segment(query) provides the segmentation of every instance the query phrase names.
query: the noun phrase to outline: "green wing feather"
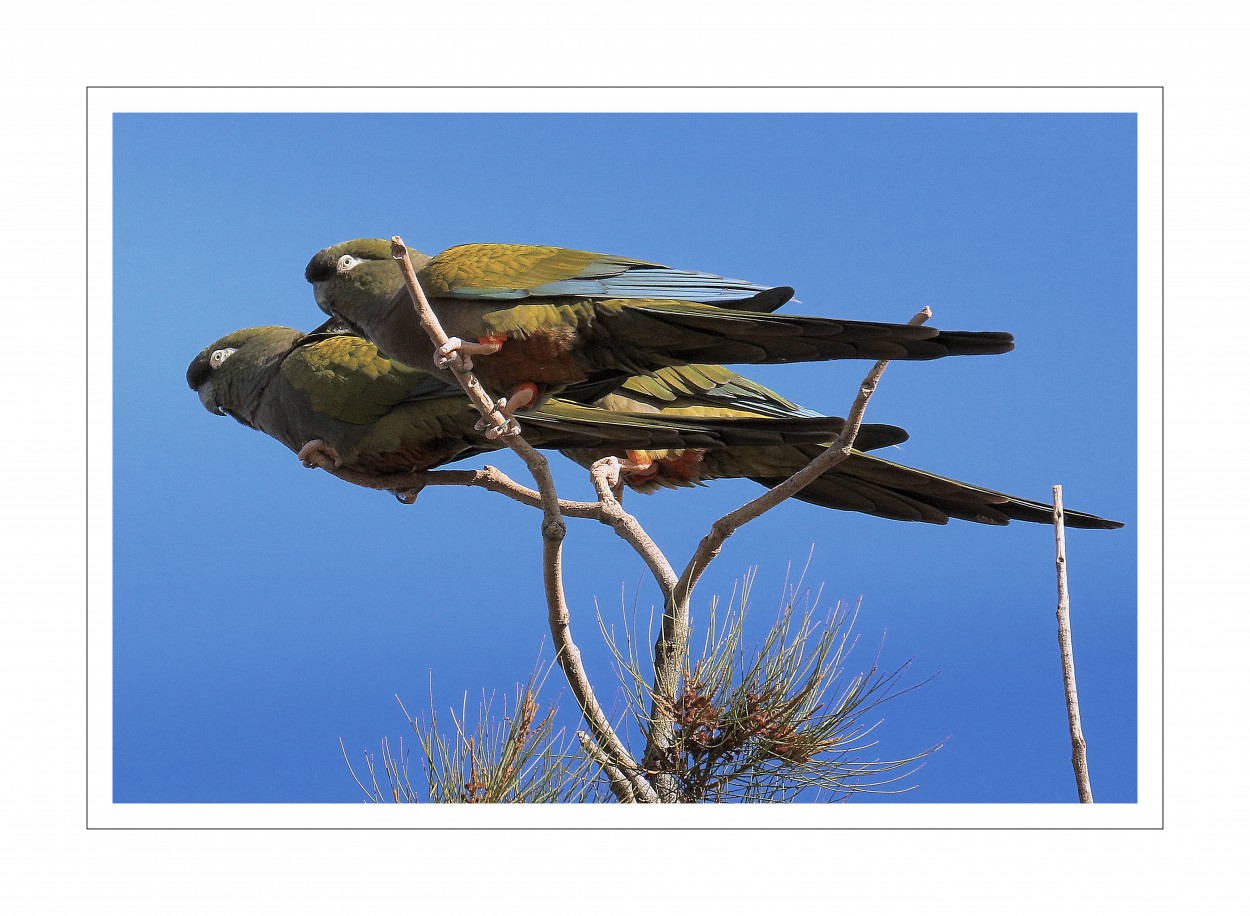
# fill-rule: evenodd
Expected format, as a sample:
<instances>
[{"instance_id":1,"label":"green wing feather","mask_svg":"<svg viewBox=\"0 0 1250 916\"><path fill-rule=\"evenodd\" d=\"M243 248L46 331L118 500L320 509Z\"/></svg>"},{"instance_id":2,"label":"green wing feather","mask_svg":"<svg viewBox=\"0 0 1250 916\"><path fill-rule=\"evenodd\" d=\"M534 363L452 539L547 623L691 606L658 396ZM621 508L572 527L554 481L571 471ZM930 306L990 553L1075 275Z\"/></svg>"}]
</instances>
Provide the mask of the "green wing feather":
<instances>
[{"instance_id":1,"label":"green wing feather","mask_svg":"<svg viewBox=\"0 0 1250 916\"><path fill-rule=\"evenodd\" d=\"M632 398L657 408L705 405L740 409L760 415L779 416L816 416L816 412L804 408L772 390L724 366L713 364L690 364L660 369L651 374L632 376L622 383L616 393L619 397Z\"/></svg>"},{"instance_id":2,"label":"green wing feather","mask_svg":"<svg viewBox=\"0 0 1250 916\"><path fill-rule=\"evenodd\" d=\"M313 409L323 415L345 423L367 424L376 422L400 404L450 395L458 391L441 379L382 356L371 342L355 336L341 335L311 343L296 350L283 362L282 373L293 387L307 396Z\"/></svg>"},{"instance_id":3,"label":"green wing feather","mask_svg":"<svg viewBox=\"0 0 1250 916\"><path fill-rule=\"evenodd\" d=\"M513 298L530 294L530 290L552 282L577 278L599 258L597 254L570 249L541 246L477 243L453 247L436 256L419 272L422 285L429 296L459 296L477 298Z\"/></svg>"}]
</instances>

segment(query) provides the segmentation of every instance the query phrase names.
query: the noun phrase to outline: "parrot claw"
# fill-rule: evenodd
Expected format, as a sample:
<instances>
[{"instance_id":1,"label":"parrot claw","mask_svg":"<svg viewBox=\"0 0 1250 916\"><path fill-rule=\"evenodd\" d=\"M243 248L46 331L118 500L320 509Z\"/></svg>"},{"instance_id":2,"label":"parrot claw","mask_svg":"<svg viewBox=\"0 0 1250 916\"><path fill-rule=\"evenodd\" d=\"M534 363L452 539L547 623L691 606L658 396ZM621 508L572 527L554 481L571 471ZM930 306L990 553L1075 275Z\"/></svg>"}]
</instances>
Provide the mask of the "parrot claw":
<instances>
[{"instance_id":1,"label":"parrot claw","mask_svg":"<svg viewBox=\"0 0 1250 916\"><path fill-rule=\"evenodd\" d=\"M615 456L608 456L594 462L591 469L592 475L601 474L608 485L614 492L621 482L621 468L620 459Z\"/></svg>"},{"instance_id":2,"label":"parrot claw","mask_svg":"<svg viewBox=\"0 0 1250 916\"><path fill-rule=\"evenodd\" d=\"M396 489L391 491L397 500L404 505L413 505L417 498L423 487L415 487L404 489Z\"/></svg>"},{"instance_id":3,"label":"parrot claw","mask_svg":"<svg viewBox=\"0 0 1250 916\"><path fill-rule=\"evenodd\" d=\"M509 399L498 399L494 405L496 411L505 418L504 424L494 425L485 417L475 424L475 430L484 431L487 438L492 440L504 436L516 435L520 433L520 426L513 417L515 411L526 406L536 399L537 387L528 383L518 387Z\"/></svg>"},{"instance_id":4,"label":"parrot claw","mask_svg":"<svg viewBox=\"0 0 1250 916\"><path fill-rule=\"evenodd\" d=\"M519 425L515 419L509 416L505 416L505 422L497 426L490 427L485 430L485 435L487 439L494 440L502 437L518 435L521 430Z\"/></svg>"},{"instance_id":5,"label":"parrot claw","mask_svg":"<svg viewBox=\"0 0 1250 916\"><path fill-rule=\"evenodd\" d=\"M318 467L317 456L330 460L335 468L341 467L341 460L335 449L322 439L314 439L304 444L297 454L297 458L308 468Z\"/></svg>"},{"instance_id":6,"label":"parrot claw","mask_svg":"<svg viewBox=\"0 0 1250 916\"><path fill-rule=\"evenodd\" d=\"M507 409L508 401L501 398L495 402L495 409L501 413L505 418L510 419L510 415ZM482 418L476 422L474 428L478 431L486 431L490 429L497 428L486 418Z\"/></svg>"},{"instance_id":7,"label":"parrot claw","mask_svg":"<svg viewBox=\"0 0 1250 916\"><path fill-rule=\"evenodd\" d=\"M458 351L461 341L457 338L451 338L444 346L439 348L434 358L434 363L437 368L444 369L449 369L456 365L463 371L471 371L473 367L473 362L469 354Z\"/></svg>"},{"instance_id":8,"label":"parrot claw","mask_svg":"<svg viewBox=\"0 0 1250 916\"><path fill-rule=\"evenodd\" d=\"M623 492L624 478L628 474L641 471L646 472L654 467L653 462L642 453L629 451L626 458L621 458L617 456L610 456L597 460L592 467L592 473L602 473L607 483L618 499Z\"/></svg>"}]
</instances>

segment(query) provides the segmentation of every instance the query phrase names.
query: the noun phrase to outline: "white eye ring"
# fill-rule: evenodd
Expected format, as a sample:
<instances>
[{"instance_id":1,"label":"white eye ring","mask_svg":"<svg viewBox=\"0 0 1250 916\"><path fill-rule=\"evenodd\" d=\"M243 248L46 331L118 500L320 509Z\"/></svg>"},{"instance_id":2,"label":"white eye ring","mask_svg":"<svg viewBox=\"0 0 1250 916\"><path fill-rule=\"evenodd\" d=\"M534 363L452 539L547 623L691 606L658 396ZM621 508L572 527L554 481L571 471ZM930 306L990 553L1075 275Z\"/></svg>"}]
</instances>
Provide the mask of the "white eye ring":
<instances>
[{"instance_id":1,"label":"white eye ring","mask_svg":"<svg viewBox=\"0 0 1250 916\"><path fill-rule=\"evenodd\" d=\"M349 254L345 254L337 260L337 269L341 272L348 271L361 262L360 260Z\"/></svg>"},{"instance_id":2,"label":"white eye ring","mask_svg":"<svg viewBox=\"0 0 1250 916\"><path fill-rule=\"evenodd\" d=\"M216 350L210 355L209 362L210 366L217 369L229 356L236 352L236 348L230 347Z\"/></svg>"}]
</instances>

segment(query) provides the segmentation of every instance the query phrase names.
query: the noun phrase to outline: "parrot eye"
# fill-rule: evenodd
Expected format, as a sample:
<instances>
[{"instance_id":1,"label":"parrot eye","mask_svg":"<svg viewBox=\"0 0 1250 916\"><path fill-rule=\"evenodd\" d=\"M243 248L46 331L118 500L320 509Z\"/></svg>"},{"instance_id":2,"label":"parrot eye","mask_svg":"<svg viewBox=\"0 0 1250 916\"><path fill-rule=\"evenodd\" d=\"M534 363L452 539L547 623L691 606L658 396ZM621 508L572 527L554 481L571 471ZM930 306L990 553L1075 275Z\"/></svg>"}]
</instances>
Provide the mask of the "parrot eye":
<instances>
[{"instance_id":1,"label":"parrot eye","mask_svg":"<svg viewBox=\"0 0 1250 916\"><path fill-rule=\"evenodd\" d=\"M216 350L210 355L209 360L210 365L214 368L218 368L229 356L236 352L236 348L231 347Z\"/></svg>"},{"instance_id":2,"label":"parrot eye","mask_svg":"<svg viewBox=\"0 0 1250 916\"><path fill-rule=\"evenodd\" d=\"M337 269L341 272L348 271L361 262L356 258L349 254L344 254L337 262Z\"/></svg>"}]
</instances>

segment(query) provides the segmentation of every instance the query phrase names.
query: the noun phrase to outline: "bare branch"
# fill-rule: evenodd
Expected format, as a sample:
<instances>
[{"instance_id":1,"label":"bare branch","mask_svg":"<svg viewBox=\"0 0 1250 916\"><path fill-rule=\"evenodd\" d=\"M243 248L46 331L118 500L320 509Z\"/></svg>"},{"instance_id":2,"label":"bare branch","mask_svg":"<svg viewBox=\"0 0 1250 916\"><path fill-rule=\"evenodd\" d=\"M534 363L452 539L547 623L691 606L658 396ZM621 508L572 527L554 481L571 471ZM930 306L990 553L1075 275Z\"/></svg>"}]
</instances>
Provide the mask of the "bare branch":
<instances>
[{"instance_id":1,"label":"bare branch","mask_svg":"<svg viewBox=\"0 0 1250 916\"><path fill-rule=\"evenodd\" d=\"M546 459L521 436L519 427L503 415L472 373L465 368L461 358L456 357L449 364L450 369L486 422L503 431L501 439L525 461L537 484L543 513L542 529L544 562L543 566L549 625L559 663L599 747L630 780L635 792L644 801L658 800L651 786L643 776L637 763L612 729L595 696L571 633L569 611L562 583L562 542L566 532L560 502ZM400 264L408 290L422 326L437 348L447 343L448 339L422 290L402 239L398 236L392 236L392 255Z\"/></svg>"},{"instance_id":2,"label":"bare branch","mask_svg":"<svg viewBox=\"0 0 1250 916\"><path fill-rule=\"evenodd\" d=\"M418 492L428 486L457 486L478 487L502 494L523 504L537 508L542 508L541 494L513 480L497 468L488 465L480 470L435 470L402 474L371 474L342 467L334 467L332 459L320 453L307 456L309 463L351 484L371 489L392 491L404 502L410 504L415 501ZM585 518L603 521L600 503L559 499L558 503L562 515L572 518Z\"/></svg>"},{"instance_id":3,"label":"bare branch","mask_svg":"<svg viewBox=\"0 0 1250 916\"><path fill-rule=\"evenodd\" d=\"M880 359L867 374L849 412L841 435L822 453L782 483L714 522L708 534L703 538L672 591L667 593L664 619L654 650L655 680L647 747L643 757L644 765L667 758L672 740L677 689L689 631L689 598L698 580L732 533L795 494L850 455L869 401L889 361ZM662 773L656 781L657 789L666 800L676 797L676 780ZM927 306L909 320L910 325L921 325L932 316Z\"/></svg>"},{"instance_id":4,"label":"bare branch","mask_svg":"<svg viewBox=\"0 0 1250 916\"><path fill-rule=\"evenodd\" d=\"M1072 762L1080 803L1094 803L1086 755L1086 744L1081 727L1072 642L1070 615L1070 605L1067 578L1066 548L1061 485L1054 485L1052 489L1053 495L1053 514L1056 539L1056 561L1058 596L1057 612L1058 626L1058 640L1060 645L1064 687L1072 747Z\"/></svg>"},{"instance_id":5,"label":"bare branch","mask_svg":"<svg viewBox=\"0 0 1250 916\"><path fill-rule=\"evenodd\" d=\"M679 581L677 595L688 595L728 537L741 526L753 520L804 488L847 457L851 452L869 402L889 360L880 360L872 368L863 381L846 419L841 435L821 454L782 483L714 522L708 535L703 538ZM921 325L931 317L931 310L926 306L909 321L909 325Z\"/></svg>"},{"instance_id":6,"label":"bare branch","mask_svg":"<svg viewBox=\"0 0 1250 916\"><path fill-rule=\"evenodd\" d=\"M591 480L599 499L599 520L613 528L624 540L632 546L648 566L665 596L671 595L677 583L676 574L666 557L635 517L625 511L613 493L607 479L610 472L609 459L604 459L591 466Z\"/></svg>"}]
</instances>

